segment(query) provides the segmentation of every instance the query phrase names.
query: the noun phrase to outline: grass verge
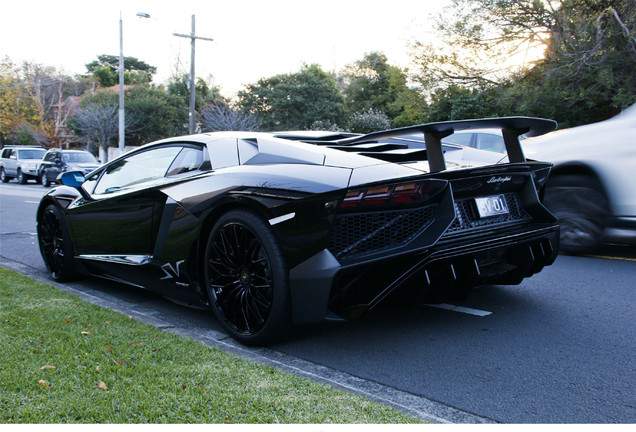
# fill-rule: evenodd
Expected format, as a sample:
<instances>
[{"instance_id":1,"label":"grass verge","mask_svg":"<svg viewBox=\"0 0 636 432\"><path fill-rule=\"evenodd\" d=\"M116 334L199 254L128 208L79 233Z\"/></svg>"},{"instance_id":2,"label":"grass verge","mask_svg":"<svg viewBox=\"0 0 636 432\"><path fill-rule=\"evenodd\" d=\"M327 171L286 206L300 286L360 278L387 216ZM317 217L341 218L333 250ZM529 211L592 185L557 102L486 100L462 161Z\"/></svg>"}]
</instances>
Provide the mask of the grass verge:
<instances>
[{"instance_id":1,"label":"grass verge","mask_svg":"<svg viewBox=\"0 0 636 432\"><path fill-rule=\"evenodd\" d=\"M271 367L252 363L203 344L162 331L113 311L85 302L74 296L0 267L0 410L0 423L312 423L414 423L419 421L386 406Z\"/></svg>"}]
</instances>

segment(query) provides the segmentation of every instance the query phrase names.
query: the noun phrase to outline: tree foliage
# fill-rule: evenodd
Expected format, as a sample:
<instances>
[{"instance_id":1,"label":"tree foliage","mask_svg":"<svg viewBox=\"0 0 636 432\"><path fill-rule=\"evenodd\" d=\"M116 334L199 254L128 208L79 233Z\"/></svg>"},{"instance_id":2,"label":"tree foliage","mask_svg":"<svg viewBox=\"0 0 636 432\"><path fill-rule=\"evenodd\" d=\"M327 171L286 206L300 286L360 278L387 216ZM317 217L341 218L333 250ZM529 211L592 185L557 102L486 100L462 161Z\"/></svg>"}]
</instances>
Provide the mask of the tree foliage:
<instances>
[{"instance_id":1,"label":"tree foliage","mask_svg":"<svg viewBox=\"0 0 636 432\"><path fill-rule=\"evenodd\" d=\"M52 67L25 61L19 66L15 65L10 59L5 58L0 65L0 139L14 140L18 129L23 142L26 135L31 134L31 138L41 145L48 146L57 145L64 140L66 134L65 123L73 104L67 103L69 99L78 96L85 90L90 87L90 82L85 79L76 79L65 74Z\"/></svg>"},{"instance_id":2,"label":"tree foliage","mask_svg":"<svg viewBox=\"0 0 636 432\"><path fill-rule=\"evenodd\" d=\"M636 102L636 80L633 72L636 68L636 0L454 0L450 11L438 18L438 30L442 36L440 44L416 44L412 54L418 66L417 79L427 89L432 100L430 118L474 117L494 115L533 115L554 118L564 127L604 120ZM517 61L533 47L545 50L532 64L520 68ZM475 109L464 109L472 103Z\"/></svg>"},{"instance_id":3,"label":"tree foliage","mask_svg":"<svg viewBox=\"0 0 636 432\"><path fill-rule=\"evenodd\" d=\"M238 105L243 112L253 113L263 120L262 128L266 130L286 130L309 129L315 121L322 121L330 123L337 123L341 120L343 112L343 97L338 90L334 77L322 70L320 66L314 64L309 66L305 65L298 73L282 74L260 80L256 83L248 85L245 90L238 92Z\"/></svg>"},{"instance_id":4,"label":"tree foliage","mask_svg":"<svg viewBox=\"0 0 636 432\"><path fill-rule=\"evenodd\" d=\"M339 77L342 83L346 112L350 115L357 113L382 112L390 119L394 119L399 126L405 126L404 121L411 118L411 114L407 112L412 107L411 103L420 97L419 93L407 85L407 71L398 67L389 64L386 55L380 52L366 53L363 58L347 66Z\"/></svg>"},{"instance_id":5,"label":"tree foliage","mask_svg":"<svg viewBox=\"0 0 636 432\"><path fill-rule=\"evenodd\" d=\"M119 84L119 56L102 54L97 56L97 59L85 65L88 73L95 77L101 87L110 87ZM128 85L149 83L152 82L153 76L156 72L156 67L150 65L145 62L134 57L124 57L124 84Z\"/></svg>"},{"instance_id":6,"label":"tree foliage","mask_svg":"<svg viewBox=\"0 0 636 432\"><path fill-rule=\"evenodd\" d=\"M391 129L391 122L388 116L382 111L371 108L360 112L356 112L351 115L347 122L347 130L351 132L365 134L377 131Z\"/></svg>"},{"instance_id":7,"label":"tree foliage","mask_svg":"<svg viewBox=\"0 0 636 432\"><path fill-rule=\"evenodd\" d=\"M188 108L178 96L168 94L163 88L146 85L137 85L127 89L124 94L124 102L126 125L126 145L140 145L163 138L179 135L186 133L188 118ZM107 107L116 106L118 111L118 94L110 91L100 91L83 98L81 104L82 108L92 105ZM109 145L115 142L111 141L100 141ZM76 133L84 133L76 129Z\"/></svg>"},{"instance_id":8,"label":"tree foliage","mask_svg":"<svg viewBox=\"0 0 636 432\"><path fill-rule=\"evenodd\" d=\"M87 143L93 142L97 143L100 147L105 148L114 143L115 139L118 135L119 126L118 109L118 105L115 103L102 104L94 102L86 104L76 111L69 121L69 126L81 140ZM126 118L127 125L131 124L131 118Z\"/></svg>"},{"instance_id":9,"label":"tree foliage","mask_svg":"<svg viewBox=\"0 0 636 432\"><path fill-rule=\"evenodd\" d=\"M208 104L201 112L202 124L203 131L255 131L260 128L261 122L257 115L253 113L245 113L231 106L227 102L219 101Z\"/></svg>"},{"instance_id":10,"label":"tree foliage","mask_svg":"<svg viewBox=\"0 0 636 432\"><path fill-rule=\"evenodd\" d=\"M218 86L210 83L211 79L207 81L200 77L196 79L195 88L195 111L200 112L206 106L212 103L220 102L225 100L221 94ZM188 107L190 102L189 75L185 73L181 74L176 74L170 77L167 87L167 93L172 96L175 96L181 99L181 103Z\"/></svg>"},{"instance_id":11,"label":"tree foliage","mask_svg":"<svg viewBox=\"0 0 636 432\"><path fill-rule=\"evenodd\" d=\"M27 89L27 85L22 78L18 67L6 56L0 63L0 143L3 144L8 141L10 135L24 124L38 124L40 120L35 102L32 98Z\"/></svg>"}]
</instances>

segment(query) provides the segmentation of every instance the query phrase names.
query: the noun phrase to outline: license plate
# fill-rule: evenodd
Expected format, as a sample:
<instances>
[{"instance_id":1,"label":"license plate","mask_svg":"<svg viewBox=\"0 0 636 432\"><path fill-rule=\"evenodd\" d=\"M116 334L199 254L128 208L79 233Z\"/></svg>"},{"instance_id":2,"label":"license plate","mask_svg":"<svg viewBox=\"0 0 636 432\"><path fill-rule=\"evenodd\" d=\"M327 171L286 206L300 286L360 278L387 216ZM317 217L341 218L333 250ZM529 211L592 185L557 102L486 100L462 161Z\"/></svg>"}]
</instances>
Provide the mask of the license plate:
<instances>
[{"instance_id":1,"label":"license plate","mask_svg":"<svg viewBox=\"0 0 636 432\"><path fill-rule=\"evenodd\" d=\"M483 218L500 215L509 213L508 207L505 199L504 195L494 195L485 197L475 198L475 200L480 218Z\"/></svg>"}]
</instances>

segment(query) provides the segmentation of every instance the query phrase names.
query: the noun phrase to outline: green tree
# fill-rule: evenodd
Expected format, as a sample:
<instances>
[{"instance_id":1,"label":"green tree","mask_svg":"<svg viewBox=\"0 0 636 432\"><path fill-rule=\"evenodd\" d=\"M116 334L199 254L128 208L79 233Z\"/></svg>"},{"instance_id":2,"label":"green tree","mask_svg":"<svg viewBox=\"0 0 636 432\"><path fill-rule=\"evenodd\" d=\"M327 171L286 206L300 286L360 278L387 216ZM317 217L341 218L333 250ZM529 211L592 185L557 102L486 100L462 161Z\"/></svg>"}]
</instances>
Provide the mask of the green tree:
<instances>
[{"instance_id":1,"label":"green tree","mask_svg":"<svg viewBox=\"0 0 636 432\"><path fill-rule=\"evenodd\" d=\"M187 130L188 120L188 105L184 104L182 99L177 96L169 94L163 88L146 85L138 85L128 89L125 93L126 100L125 104L126 108L136 121L133 134L130 139L130 145L139 145L167 137L185 134Z\"/></svg>"},{"instance_id":2,"label":"green tree","mask_svg":"<svg viewBox=\"0 0 636 432\"><path fill-rule=\"evenodd\" d=\"M356 133L366 134L372 132L390 129L391 125L391 121L385 113L381 111L370 108L360 112L353 113L349 118L347 122L347 130Z\"/></svg>"},{"instance_id":3,"label":"green tree","mask_svg":"<svg viewBox=\"0 0 636 432\"><path fill-rule=\"evenodd\" d=\"M110 87L119 84L119 56L102 54L98 56L98 60L93 61L85 65L88 73L94 76L101 87ZM124 84L129 85L149 83L152 82L153 76L156 72L156 67L150 65L134 57L124 57Z\"/></svg>"},{"instance_id":4,"label":"green tree","mask_svg":"<svg viewBox=\"0 0 636 432\"><path fill-rule=\"evenodd\" d=\"M367 112L371 109L375 112L381 111L387 115L390 120L397 120L397 126L404 126L414 117L412 113L406 113L410 109L416 108L418 98L423 100L418 92L407 85L407 71L398 67L389 64L386 55L380 52L365 53L364 58L346 66L340 78L344 88L345 108L349 114Z\"/></svg>"},{"instance_id":5,"label":"green tree","mask_svg":"<svg viewBox=\"0 0 636 432\"><path fill-rule=\"evenodd\" d=\"M474 111L465 113L470 117L476 117L488 107L478 102L488 101L491 105L487 112L503 115L517 114L536 115L554 118L564 127L602 120L636 102L636 80L633 72L636 68L636 0L565 0L561 1L511 0L454 0L452 9L438 19L441 44L416 44L412 57L418 65L417 78L432 95L439 88L463 87L474 92L471 97L477 98ZM546 53L532 64L519 65L512 60L532 47L542 47ZM449 103L467 103L466 93L458 94L460 99Z\"/></svg>"},{"instance_id":6,"label":"green tree","mask_svg":"<svg viewBox=\"0 0 636 432\"><path fill-rule=\"evenodd\" d=\"M200 77L196 79L195 90L195 109L196 113L201 113L203 109L211 104L222 103L227 102L220 93L220 88L210 83L211 79L207 81ZM167 86L167 91L168 95L179 98L182 104L189 108L190 101L189 78L189 74L185 74L174 75L170 77Z\"/></svg>"},{"instance_id":7,"label":"green tree","mask_svg":"<svg viewBox=\"0 0 636 432\"><path fill-rule=\"evenodd\" d=\"M163 138L184 134L187 128L188 118L188 108L178 96L168 94L162 87L155 87L148 84L133 86L125 91L126 145L140 145ZM118 94L103 90L82 98L80 105L82 109L89 106L100 107L118 107ZM110 121L110 117L103 114L111 112L106 109L99 111L94 107L94 117ZM111 134L101 136L109 136L108 140L101 139L106 146L114 144Z\"/></svg>"},{"instance_id":8,"label":"green tree","mask_svg":"<svg viewBox=\"0 0 636 432\"><path fill-rule=\"evenodd\" d=\"M335 78L330 74L322 70L319 65L314 64L309 66L305 65L299 72L288 74L282 74L260 80L256 83L248 85L245 90L238 92L238 106L245 112L257 114L262 121L262 128L266 130L284 130L309 129L317 121L333 124L341 122L343 111L343 98L336 85Z\"/></svg>"}]
</instances>

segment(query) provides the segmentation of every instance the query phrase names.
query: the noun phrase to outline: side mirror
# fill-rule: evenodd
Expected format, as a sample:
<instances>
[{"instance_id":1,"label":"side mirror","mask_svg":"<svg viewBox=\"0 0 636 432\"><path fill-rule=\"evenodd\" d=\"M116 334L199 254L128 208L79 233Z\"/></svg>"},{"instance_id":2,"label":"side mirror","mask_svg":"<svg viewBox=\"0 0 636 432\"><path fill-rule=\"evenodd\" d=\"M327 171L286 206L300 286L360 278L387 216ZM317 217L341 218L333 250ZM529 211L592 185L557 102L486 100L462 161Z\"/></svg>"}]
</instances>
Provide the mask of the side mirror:
<instances>
[{"instance_id":1,"label":"side mirror","mask_svg":"<svg viewBox=\"0 0 636 432\"><path fill-rule=\"evenodd\" d=\"M85 178L83 174L79 171L70 171L62 173L58 176L57 181L64 185L69 187L78 188L85 182Z\"/></svg>"}]
</instances>

